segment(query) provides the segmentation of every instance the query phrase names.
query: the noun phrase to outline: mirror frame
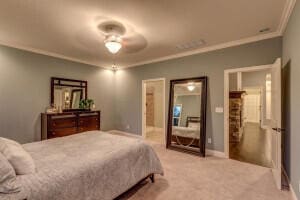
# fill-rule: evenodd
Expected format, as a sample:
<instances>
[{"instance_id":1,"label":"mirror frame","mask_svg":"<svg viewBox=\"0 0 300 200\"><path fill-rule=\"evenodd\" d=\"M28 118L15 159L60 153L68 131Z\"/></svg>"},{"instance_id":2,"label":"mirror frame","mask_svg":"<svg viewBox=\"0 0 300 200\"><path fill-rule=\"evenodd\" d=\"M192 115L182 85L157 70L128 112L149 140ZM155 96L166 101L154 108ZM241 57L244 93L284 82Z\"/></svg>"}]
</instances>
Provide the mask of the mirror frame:
<instances>
[{"instance_id":1,"label":"mirror frame","mask_svg":"<svg viewBox=\"0 0 300 200\"><path fill-rule=\"evenodd\" d=\"M167 141L166 148L171 149L179 151L198 155L204 157L205 157L206 137L206 119L207 97L207 78L208 77L204 76L202 77L188 78L182 79L170 80L169 102L169 108L167 136ZM171 144L172 134L173 113L174 95L174 88L175 84L179 84L191 82L201 82L202 84L201 97L200 124L201 122L200 133L200 153L199 151L195 151L191 149L186 149L174 146Z\"/></svg>"},{"instance_id":2,"label":"mirror frame","mask_svg":"<svg viewBox=\"0 0 300 200\"><path fill-rule=\"evenodd\" d=\"M51 77L51 102L50 100L51 106L54 102L54 87L57 86L65 86L74 87L78 88L85 89L85 99L89 98L88 97L88 85L87 81L73 79L61 78L55 77ZM63 112L81 111L85 110L83 109L64 109ZM64 84L60 82L64 81L80 83L80 85ZM57 82L59 83L56 83Z\"/></svg>"}]
</instances>

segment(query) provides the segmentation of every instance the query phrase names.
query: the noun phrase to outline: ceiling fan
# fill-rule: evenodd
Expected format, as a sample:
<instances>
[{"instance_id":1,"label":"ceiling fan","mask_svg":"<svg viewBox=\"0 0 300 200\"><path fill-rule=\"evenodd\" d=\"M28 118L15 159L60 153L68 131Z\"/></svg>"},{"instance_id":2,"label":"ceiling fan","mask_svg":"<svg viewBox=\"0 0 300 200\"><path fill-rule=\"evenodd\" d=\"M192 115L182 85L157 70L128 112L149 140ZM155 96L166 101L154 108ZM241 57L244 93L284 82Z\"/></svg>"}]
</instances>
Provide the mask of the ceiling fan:
<instances>
[{"instance_id":1,"label":"ceiling fan","mask_svg":"<svg viewBox=\"0 0 300 200\"><path fill-rule=\"evenodd\" d=\"M145 38L140 34L133 31L134 30L126 29L125 26L118 22L114 21L105 21L98 25L98 28L103 35L104 37L104 44L110 53L115 54L117 54L122 48L122 52L127 53L134 53L138 52L142 50L147 47L147 42Z\"/></svg>"}]
</instances>

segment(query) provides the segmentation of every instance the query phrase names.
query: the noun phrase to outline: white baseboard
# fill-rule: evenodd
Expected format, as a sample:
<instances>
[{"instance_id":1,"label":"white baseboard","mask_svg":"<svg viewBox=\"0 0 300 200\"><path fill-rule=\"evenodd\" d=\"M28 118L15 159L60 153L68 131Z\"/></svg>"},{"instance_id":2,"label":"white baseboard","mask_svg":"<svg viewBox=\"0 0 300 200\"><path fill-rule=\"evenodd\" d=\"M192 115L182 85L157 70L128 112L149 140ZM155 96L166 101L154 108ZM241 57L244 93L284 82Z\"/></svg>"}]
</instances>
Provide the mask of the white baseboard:
<instances>
[{"instance_id":1,"label":"white baseboard","mask_svg":"<svg viewBox=\"0 0 300 200\"><path fill-rule=\"evenodd\" d=\"M118 133L130 136L135 137L142 139L142 136L141 135L137 135L132 133L127 132L118 130L110 130L106 132L113 133Z\"/></svg>"},{"instance_id":2,"label":"white baseboard","mask_svg":"<svg viewBox=\"0 0 300 200\"><path fill-rule=\"evenodd\" d=\"M289 183L289 189L292 195L292 200L298 200L298 199L292 185L291 186L290 181L285 169L283 167L282 170L287 179L287 180Z\"/></svg>"},{"instance_id":3,"label":"white baseboard","mask_svg":"<svg viewBox=\"0 0 300 200\"><path fill-rule=\"evenodd\" d=\"M146 128L146 132L153 132L151 131L159 132L163 132L163 128L151 126L147 126Z\"/></svg>"},{"instance_id":4,"label":"white baseboard","mask_svg":"<svg viewBox=\"0 0 300 200\"><path fill-rule=\"evenodd\" d=\"M154 128L156 127L152 126L146 126L146 132L150 132L154 131Z\"/></svg>"},{"instance_id":5,"label":"white baseboard","mask_svg":"<svg viewBox=\"0 0 300 200\"><path fill-rule=\"evenodd\" d=\"M292 195L292 199L294 200L298 200L298 199L294 190L291 184L289 184L289 187Z\"/></svg>"},{"instance_id":6,"label":"white baseboard","mask_svg":"<svg viewBox=\"0 0 300 200\"><path fill-rule=\"evenodd\" d=\"M222 158L226 158L225 153L220 151L213 150L209 149L206 149L206 155L211 156L213 156Z\"/></svg>"}]
</instances>

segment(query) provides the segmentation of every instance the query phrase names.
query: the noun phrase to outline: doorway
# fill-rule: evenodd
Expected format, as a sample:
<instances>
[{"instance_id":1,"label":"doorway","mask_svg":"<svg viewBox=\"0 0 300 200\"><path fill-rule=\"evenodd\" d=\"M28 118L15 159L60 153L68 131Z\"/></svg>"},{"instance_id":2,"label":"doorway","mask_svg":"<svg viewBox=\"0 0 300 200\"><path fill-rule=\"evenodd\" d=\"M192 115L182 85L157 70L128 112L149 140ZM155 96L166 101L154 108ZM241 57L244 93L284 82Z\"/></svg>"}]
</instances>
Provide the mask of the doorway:
<instances>
[{"instance_id":1,"label":"doorway","mask_svg":"<svg viewBox=\"0 0 300 200\"><path fill-rule=\"evenodd\" d=\"M165 138L165 82L165 78L161 78L157 79L143 80L142 83L142 135L145 140L156 143L165 144L166 139Z\"/></svg>"},{"instance_id":2,"label":"doorway","mask_svg":"<svg viewBox=\"0 0 300 200\"><path fill-rule=\"evenodd\" d=\"M271 73L271 69L263 69L249 72L238 71L230 74L229 81L229 118L229 158L240 161L262 166L271 168L271 133L262 127L267 127L265 118L266 118L265 108L266 106L266 94L262 91L266 91L266 86L267 76ZM239 78L234 78L235 75Z\"/></svg>"},{"instance_id":3,"label":"doorway","mask_svg":"<svg viewBox=\"0 0 300 200\"><path fill-rule=\"evenodd\" d=\"M264 84L265 87L263 93L264 97L263 104L263 116L261 119L263 125L266 126L260 129L264 128L270 138L268 140L269 146L267 146L270 151L271 164L269 167L271 168L276 185L280 190L282 181L281 182L282 158L281 159L282 151L281 144L282 131L285 129L282 129L281 102L281 72L282 70L280 57L272 64L268 65L249 67L224 70L224 150L226 158L230 158L230 138L232 137L230 133L230 124L231 126L230 116L235 116L240 115L239 127L243 132L245 129L245 124L242 106L240 106L242 102L241 100L234 102L239 104L235 104L237 109L235 115L230 115L230 96L235 97L243 97L247 92L243 90L242 81L242 73L247 72L255 72L263 70L271 70L265 77ZM239 140L243 138L242 134L234 134L235 139ZM238 82L233 84L229 80L232 75ZM229 88L235 86L237 91L231 93ZM251 137L251 134L247 135ZM245 145L246 147L250 145ZM251 127L249 127L250 131Z\"/></svg>"}]
</instances>

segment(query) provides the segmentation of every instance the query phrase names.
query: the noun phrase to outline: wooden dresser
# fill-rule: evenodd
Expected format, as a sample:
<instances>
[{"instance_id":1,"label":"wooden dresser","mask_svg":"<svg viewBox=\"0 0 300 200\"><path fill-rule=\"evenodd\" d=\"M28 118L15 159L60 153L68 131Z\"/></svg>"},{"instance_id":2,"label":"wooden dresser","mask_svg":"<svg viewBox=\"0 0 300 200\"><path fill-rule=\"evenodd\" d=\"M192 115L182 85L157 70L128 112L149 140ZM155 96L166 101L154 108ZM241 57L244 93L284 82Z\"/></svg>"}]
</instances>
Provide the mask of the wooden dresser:
<instances>
[{"instance_id":1,"label":"wooden dresser","mask_svg":"<svg viewBox=\"0 0 300 200\"><path fill-rule=\"evenodd\" d=\"M100 130L100 111L83 111L77 112L72 112L58 113L52 114L42 113L41 118L41 136L42 140L44 140L57 137L61 137L79 133L87 131L96 130Z\"/></svg>"}]
</instances>

